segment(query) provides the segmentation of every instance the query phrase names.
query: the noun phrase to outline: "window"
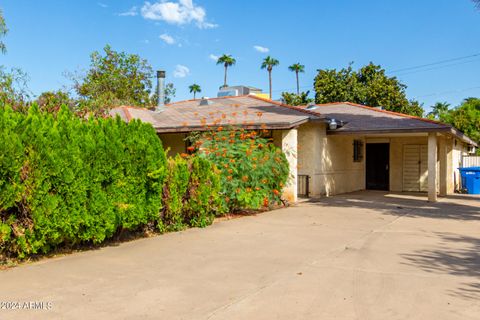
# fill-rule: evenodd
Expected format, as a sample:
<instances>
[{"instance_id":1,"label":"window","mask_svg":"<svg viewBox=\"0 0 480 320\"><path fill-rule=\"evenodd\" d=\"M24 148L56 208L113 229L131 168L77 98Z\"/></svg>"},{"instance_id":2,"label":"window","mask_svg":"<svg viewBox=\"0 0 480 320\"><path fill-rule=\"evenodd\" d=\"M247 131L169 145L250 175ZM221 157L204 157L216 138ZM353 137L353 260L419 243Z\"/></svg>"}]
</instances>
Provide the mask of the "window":
<instances>
[{"instance_id":1,"label":"window","mask_svg":"<svg viewBox=\"0 0 480 320\"><path fill-rule=\"evenodd\" d=\"M356 162L361 162L363 159L363 141L361 140L354 140L353 143L353 161Z\"/></svg>"}]
</instances>

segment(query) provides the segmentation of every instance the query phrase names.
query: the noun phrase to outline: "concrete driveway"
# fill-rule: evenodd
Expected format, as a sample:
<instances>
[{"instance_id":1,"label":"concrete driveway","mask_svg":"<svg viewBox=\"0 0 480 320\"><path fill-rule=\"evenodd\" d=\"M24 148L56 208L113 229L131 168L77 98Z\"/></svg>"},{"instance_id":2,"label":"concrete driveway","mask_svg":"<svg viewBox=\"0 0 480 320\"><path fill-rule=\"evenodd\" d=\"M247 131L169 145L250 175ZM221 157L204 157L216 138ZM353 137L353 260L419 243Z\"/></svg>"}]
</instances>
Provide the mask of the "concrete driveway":
<instances>
[{"instance_id":1,"label":"concrete driveway","mask_svg":"<svg viewBox=\"0 0 480 320\"><path fill-rule=\"evenodd\" d=\"M218 222L206 229L194 229L48 260L0 272L0 302L44 302L43 310L0 310L0 319L366 319L480 319L480 197L455 196L442 200L437 204L425 203L425 196L391 195L375 192L361 192L322 200L259 215Z\"/></svg>"}]
</instances>

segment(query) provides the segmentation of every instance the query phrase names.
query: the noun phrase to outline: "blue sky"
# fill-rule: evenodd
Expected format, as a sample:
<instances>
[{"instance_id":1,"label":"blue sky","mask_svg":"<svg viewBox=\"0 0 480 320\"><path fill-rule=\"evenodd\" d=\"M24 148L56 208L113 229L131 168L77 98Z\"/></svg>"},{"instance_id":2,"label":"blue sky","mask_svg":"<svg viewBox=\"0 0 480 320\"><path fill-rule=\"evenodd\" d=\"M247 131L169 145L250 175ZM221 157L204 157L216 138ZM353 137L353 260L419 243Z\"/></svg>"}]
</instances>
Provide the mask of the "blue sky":
<instances>
[{"instance_id":1,"label":"blue sky","mask_svg":"<svg viewBox=\"0 0 480 320\"><path fill-rule=\"evenodd\" d=\"M176 100L192 98L187 87L194 82L202 86L202 95L214 97L223 80L223 68L216 65L212 58L224 53L231 54L237 59L237 64L229 72L229 85L243 84L256 86L268 91L267 71L259 69L261 61L267 54L277 58L281 63L273 72L274 99L284 90L295 91L295 76L286 68L297 61L305 65L306 73L301 75L301 85L304 90L311 89L317 68L342 68L353 60L355 68L372 61L391 71L467 56L471 57L423 68L390 73L399 77L407 86L408 97L418 99L427 108L437 101L447 101L456 106L464 97L480 96L480 54L479 34L480 28L480 10L476 10L470 0L416 0L392 1L388 0L286 1L267 0L263 1L173 0L158 1L118 0L5 0L1 4L10 32L4 40L8 53L0 58L0 64L10 67L20 67L30 75L30 88L34 94L71 85L64 73L88 68L90 53L109 44L116 50L136 53L145 58L157 69L166 69L168 82L173 82L177 89Z\"/></svg>"}]
</instances>

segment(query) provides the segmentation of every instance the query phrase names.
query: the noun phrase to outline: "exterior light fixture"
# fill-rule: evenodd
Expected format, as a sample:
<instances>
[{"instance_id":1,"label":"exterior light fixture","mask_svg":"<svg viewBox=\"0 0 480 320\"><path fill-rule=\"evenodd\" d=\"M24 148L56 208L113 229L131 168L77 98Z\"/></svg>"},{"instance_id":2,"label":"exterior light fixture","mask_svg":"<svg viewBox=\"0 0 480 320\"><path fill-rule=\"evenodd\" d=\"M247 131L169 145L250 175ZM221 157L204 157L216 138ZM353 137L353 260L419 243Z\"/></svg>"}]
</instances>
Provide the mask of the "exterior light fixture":
<instances>
[{"instance_id":1,"label":"exterior light fixture","mask_svg":"<svg viewBox=\"0 0 480 320\"><path fill-rule=\"evenodd\" d=\"M335 119L331 119L329 122L329 129L332 130L336 130L338 128L338 124L336 120Z\"/></svg>"}]
</instances>

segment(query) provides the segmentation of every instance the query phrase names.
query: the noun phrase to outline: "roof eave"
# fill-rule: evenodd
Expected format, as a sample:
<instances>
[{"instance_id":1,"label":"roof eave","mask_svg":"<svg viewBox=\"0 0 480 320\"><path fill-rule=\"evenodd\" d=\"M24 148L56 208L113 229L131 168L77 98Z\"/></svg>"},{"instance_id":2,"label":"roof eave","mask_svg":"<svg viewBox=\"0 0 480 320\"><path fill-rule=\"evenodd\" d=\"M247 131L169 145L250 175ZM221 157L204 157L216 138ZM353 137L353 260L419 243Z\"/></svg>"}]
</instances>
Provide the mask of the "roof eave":
<instances>
[{"instance_id":1,"label":"roof eave","mask_svg":"<svg viewBox=\"0 0 480 320\"><path fill-rule=\"evenodd\" d=\"M449 126L444 128L407 128L397 129L393 128L383 129L373 129L351 130L343 130L340 128L336 130L327 130L327 135L340 135L371 134L377 134L400 133L422 133L437 132L441 133L450 132Z\"/></svg>"},{"instance_id":2,"label":"roof eave","mask_svg":"<svg viewBox=\"0 0 480 320\"><path fill-rule=\"evenodd\" d=\"M155 127L155 129L158 134L165 133L186 133L198 131L202 132L206 131L217 130L220 126L226 129L231 128L236 128L240 127L247 130L282 130L293 129L309 121L310 119L306 118L301 120L293 122L287 122L255 124L223 124L204 126L195 126L173 127Z\"/></svg>"}]
</instances>

